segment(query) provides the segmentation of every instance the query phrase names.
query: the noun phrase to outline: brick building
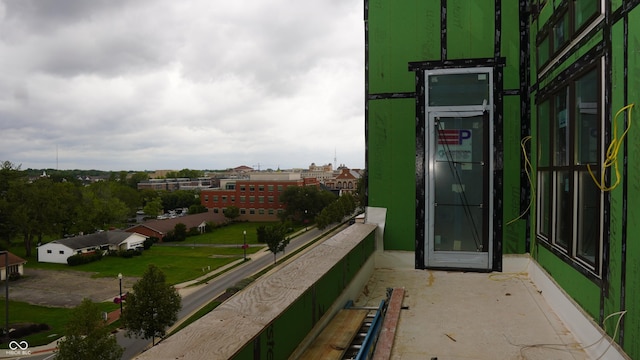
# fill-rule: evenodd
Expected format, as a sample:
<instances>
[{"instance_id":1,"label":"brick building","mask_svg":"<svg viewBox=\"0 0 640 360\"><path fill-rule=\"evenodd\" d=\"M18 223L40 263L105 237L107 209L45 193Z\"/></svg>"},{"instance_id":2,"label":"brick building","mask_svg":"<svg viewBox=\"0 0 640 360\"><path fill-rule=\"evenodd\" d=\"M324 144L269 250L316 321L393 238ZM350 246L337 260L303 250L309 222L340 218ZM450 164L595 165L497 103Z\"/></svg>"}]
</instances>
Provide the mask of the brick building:
<instances>
[{"instance_id":1,"label":"brick building","mask_svg":"<svg viewBox=\"0 0 640 360\"><path fill-rule=\"evenodd\" d=\"M240 209L240 216L237 220L264 221L278 221L278 214L284 212L285 205L280 203L280 196L288 186L319 186L318 180L314 178L302 178L299 173L251 173L248 179L221 179L219 188L201 190L200 195L201 204L215 213L222 213L228 206L234 206Z\"/></svg>"}]
</instances>

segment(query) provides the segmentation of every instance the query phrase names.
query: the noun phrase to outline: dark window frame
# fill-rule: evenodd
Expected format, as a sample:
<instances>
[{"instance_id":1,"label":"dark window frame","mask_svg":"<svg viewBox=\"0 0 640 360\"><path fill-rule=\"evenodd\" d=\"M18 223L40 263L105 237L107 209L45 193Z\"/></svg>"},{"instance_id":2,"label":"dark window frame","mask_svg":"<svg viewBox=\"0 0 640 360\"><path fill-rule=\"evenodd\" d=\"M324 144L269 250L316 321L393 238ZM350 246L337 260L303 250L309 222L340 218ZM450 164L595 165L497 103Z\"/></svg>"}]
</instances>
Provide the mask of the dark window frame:
<instances>
[{"instance_id":1,"label":"dark window frame","mask_svg":"<svg viewBox=\"0 0 640 360\"><path fill-rule=\"evenodd\" d=\"M536 61L537 69L539 70L550 64L555 57L569 46L571 42L602 14L600 8L594 13L587 17L583 24L576 29L576 2L572 0L564 0L554 10L553 14L545 24L540 29L536 37ZM568 14L568 33L566 36L566 41L556 49L554 31L558 23L563 19L566 14ZM542 62L540 60L540 48L546 39L548 39L547 47L548 58Z\"/></svg>"},{"instance_id":2,"label":"dark window frame","mask_svg":"<svg viewBox=\"0 0 640 360\"><path fill-rule=\"evenodd\" d=\"M539 197L536 214L536 239L555 254L582 271L598 279L602 277L601 259L603 248L603 239L601 234L595 244L594 259L589 259L582 254L580 247L582 234L579 233L579 211L587 212L581 207L583 199L580 195L580 176L588 172L588 164L580 162L578 151L577 127L578 123L577 109L576 84L591 72L595 70L597 85L597 104L596 119L602 119L604 105L602 100L603 86L601 77L603 69L600 61L594 65L588 66L578 72L556 87L554 91L537 100L538 111L537 134L541 133L541 116L547 116L548 135L547 144L542 144L543 139L538 135L538 148L549 146L546 162L538 158L537 174L536 180L538 191L543 191L542 186L544 177L548 176L550 181L548 198ZM557 152L555 140L556 123L554 118L556 114L556 107L555 98L564 91L568 91L567 116L567 129L571 129L569 135L569 143L567 147L569 164L558 164L556 160ZM570 172L569 194L571 219L570 224L570 235L566 246L558 241L558 222L561 218L557 212L558 193L562 188L557 179L562 172ZM604 135L602 121L597 121L600 125L597 129L597 159L595 163L590 163L592 171L598 176L603 156L602 140ZM599 215L598 231L600 235L604 227L603 210L603 198L601 194L598 201ZM548 234L544 232L545 228L544 218L545 212L550 216ZM543 105L547 106L548 114L541 114L540 109Z\"/></svg>"}]
</instances>

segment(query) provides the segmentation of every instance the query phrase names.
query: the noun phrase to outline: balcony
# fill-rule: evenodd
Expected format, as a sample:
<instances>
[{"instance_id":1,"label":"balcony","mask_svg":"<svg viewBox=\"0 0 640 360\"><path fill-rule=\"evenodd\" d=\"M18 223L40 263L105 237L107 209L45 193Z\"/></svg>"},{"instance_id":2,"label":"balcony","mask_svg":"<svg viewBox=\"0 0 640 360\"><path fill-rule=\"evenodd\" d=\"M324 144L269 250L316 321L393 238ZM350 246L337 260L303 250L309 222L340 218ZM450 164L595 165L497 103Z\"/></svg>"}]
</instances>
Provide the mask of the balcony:
<instances>
[{"instance_id":1,"label":"balcony","mask_svg":"<svg viewBox=\"0 0 640 360\"><path fill-rule=\"evenodd\" d=\"M504 256L502 273L450 272L414 269L414 252L381 251L383 226L372 224L354 224L286 264L264 276L207 315L138 357L138 359L229 359L294 358L303 352L348 300L353 300L356 306L375 307L386 297L388 288L404 288L404 296L397 328L392 339L390 359L626 359L625 355L590 319L585 316L528 255ZM618 317L606 321L615 328Z\"/></svg>"}]
</instances>

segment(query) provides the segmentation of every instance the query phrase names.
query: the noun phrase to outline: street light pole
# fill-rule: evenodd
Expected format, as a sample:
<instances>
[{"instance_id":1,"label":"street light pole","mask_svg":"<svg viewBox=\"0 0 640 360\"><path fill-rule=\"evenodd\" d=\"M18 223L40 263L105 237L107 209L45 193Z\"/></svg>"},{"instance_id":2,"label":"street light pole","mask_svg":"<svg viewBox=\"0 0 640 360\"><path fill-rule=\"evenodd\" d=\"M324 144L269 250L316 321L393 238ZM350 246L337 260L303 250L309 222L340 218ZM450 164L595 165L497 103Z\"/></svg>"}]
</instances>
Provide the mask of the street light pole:
<instances>
[{"instance_id":1,"label":"street light pole","mask_svg":"<svg viewBox=\"0 0 640 360\"><path fill-rule=\"evenodd\" d=\"M246 239L246 230L243 230L243 244L244 258L245 263L246 261L246 250L247 246Z\"/></svg>"},{"instance_id":2,"label":"street light pole","mask_svg":"<svg viewBox=\"0 0 640 360\"><path fill-rule=\"evenodd\" d=\"M119 283L119 294L120 312L120 316L122 316L123 307L122 302L122 280L123 276L120 272L118 275Z\"/></svg>"}]
</instances>

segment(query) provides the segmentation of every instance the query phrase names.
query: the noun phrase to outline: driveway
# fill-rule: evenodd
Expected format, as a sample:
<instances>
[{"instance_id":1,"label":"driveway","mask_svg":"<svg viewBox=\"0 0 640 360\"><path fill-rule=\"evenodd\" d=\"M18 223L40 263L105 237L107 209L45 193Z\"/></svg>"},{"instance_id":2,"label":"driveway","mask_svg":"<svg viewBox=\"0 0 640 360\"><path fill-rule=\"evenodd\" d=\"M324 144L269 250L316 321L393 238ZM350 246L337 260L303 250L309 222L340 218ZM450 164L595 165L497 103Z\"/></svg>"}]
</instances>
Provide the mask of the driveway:
<instances>
[{"instance_id":1,"label":"driveway","mask_svg":"<svg viewBox=\"0 0 640 360\"><path fill-rule=\"evenodd\" d=\"M25 268L24 277L17 281L9 282L9 299L37 305L57 307L76 307L84 298L88 298L95 302L112 301L119 294L119 280L115 278L91 278L92 273L77 271L57 271ZM123 293L130 290L138 278L122 278ZM1 288L2 296L5 290ZM4 288L4 282L1 287Z\"/></svg>"}]
</instances>

